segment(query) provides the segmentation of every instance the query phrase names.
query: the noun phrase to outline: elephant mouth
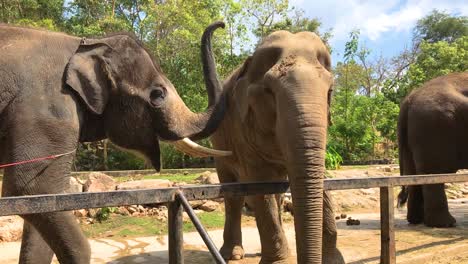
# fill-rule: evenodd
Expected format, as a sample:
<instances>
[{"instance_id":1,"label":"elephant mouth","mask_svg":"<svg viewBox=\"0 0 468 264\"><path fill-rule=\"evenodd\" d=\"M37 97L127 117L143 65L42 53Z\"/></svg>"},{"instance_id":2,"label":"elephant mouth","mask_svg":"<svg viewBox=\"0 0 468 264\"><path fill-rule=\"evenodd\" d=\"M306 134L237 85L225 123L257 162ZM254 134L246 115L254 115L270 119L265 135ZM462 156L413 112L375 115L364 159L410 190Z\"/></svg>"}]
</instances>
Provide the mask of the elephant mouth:
<instances>
[{"instance_id":1,"label":"elephant mouth","mask_svg":"<svg viewBox=\"0 0 468 264\"><path fill-rule=\"evenodd\" d=\"M193 157L220 157L232 155L232 151L220 150L208 148L200 145L194 142L188 138L183 138L183 139L171 142L170 143L178 150L184 153Z\"/></svg>"}]
</instances>

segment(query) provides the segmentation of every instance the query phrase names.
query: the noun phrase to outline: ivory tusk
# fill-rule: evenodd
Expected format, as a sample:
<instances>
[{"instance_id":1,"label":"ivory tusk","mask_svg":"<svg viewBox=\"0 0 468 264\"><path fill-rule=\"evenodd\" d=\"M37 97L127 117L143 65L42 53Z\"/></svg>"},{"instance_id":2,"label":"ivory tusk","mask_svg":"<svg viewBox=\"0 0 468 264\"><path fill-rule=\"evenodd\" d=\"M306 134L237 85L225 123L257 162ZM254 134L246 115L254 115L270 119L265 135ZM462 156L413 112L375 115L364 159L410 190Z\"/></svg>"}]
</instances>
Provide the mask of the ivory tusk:
<instances>
[{"instance_id":1,"label":"ivory tusk","mask_svg":"<svg viewBox=\"0 0 468 264\"><path fill-rule=\"evenodd\" d=\"M194 142L188 138L184 138L181 140L176 141L170 143L175 146L176 149L189 155L195 157L209 157L211 156L216 157L227 156L232 155L232 151L217 150L208 148L200 145Z\"/></svg>"}]
</instances>

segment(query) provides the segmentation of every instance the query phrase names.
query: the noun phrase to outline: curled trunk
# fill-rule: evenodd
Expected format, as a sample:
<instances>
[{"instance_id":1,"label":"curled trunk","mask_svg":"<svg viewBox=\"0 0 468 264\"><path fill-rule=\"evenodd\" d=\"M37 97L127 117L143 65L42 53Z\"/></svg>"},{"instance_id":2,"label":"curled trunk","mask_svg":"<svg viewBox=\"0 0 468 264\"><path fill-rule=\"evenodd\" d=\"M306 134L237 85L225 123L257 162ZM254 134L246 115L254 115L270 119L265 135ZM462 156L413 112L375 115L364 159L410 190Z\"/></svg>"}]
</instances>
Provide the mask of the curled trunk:
<instances>
[{"instance_id":1,"label":"curled trunk","mask_svg":"<svg viewBox=\"0 0 468 264\"><path fill-rule=\"evenodd\" d=\"M175 121L178 125L171 130L172 134L168 140L178 140L184 138L190 138L194 140L205 138L212 134L217 128L221 122L225 114L227 101L225 96L223 95L222 86L217 76L216 67L211 45L211 38L215 30L220 27L224 28L224 22L215 22L206 28L201 40L201 52L204 76L205 83L208 96L208 107L204 113L194 113L187 108L183 102L181 102L180 116L174 118L179 120Z\"/></svg>"}]
</instances>

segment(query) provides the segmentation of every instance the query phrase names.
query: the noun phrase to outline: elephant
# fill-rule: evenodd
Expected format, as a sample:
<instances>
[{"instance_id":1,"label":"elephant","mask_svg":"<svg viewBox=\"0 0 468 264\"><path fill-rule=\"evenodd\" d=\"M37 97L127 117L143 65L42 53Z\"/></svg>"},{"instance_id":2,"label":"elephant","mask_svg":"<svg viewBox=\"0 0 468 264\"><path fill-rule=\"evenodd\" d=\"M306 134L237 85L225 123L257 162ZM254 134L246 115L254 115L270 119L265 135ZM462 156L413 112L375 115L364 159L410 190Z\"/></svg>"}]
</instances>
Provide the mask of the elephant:
<instances>
[{"instance_id":1,"label":"elephant","mask_svg":"<svg viewBox=\"0 0 468 264\"><path fill-rule=\"evenodd\" d=\"M465 136L468 132L468 103L467 99L468 91L468 72L448 74L428 81L405 98L401 104L397 129L398 133L400 175L454 173L459 169L468 168L468 140ZM398 196L398 205L402 207L407 201L407 221L413 225L422 223L430 227L450 227L455 225L456 221L449 211L447 200L443 184L433 184L429 185L419 185L404 187Z\"/></svg>"},{"instance_id":2,"label":"elephant","mask_svg":"<svg viewBox=\"0 0 468 264\"><path fill-rule=\"evenodd\" d=\"M218 79L211 47L211 37L215 29L225 26L221 21L207 27L203 35L201 47L204 75L209 102L206 112L196 113L190 111L151 54L132 34L120 33L98 38L81 38L55 32L0 24L0 164L31 160L58 154L71 153L57 158L7 167L4 172L2 197L14 196L63 193L68 187L73 154L79 142L95 141L108 138L118 146L141 153L148 159L156 170L160 170L160 159L159 140L177 143L179 148L190 149L194 140L208 137L219 125L226 111L226 98L223 94L221 84ZM50 264L55 252L60 263L85 264L90 262L90 246L71 212L56 212L50 213L22 215L25 221L19 263ZM191 152L200 155L213 155L209 150L197 148Z\"/></svg>"},{"instance_id":3,"label":"elephant","mask_svg":"<svg viewBox=\"0 0 468 264\"><path fill-rule=\"evenodd\" d=\"M259 45L253 54L223 82L223 88L228 99L229 108L220 126L210 138L214 148L232 151L232 155L214 158L221 183L238 182L281 181L289 179L294 207L294 220L296 233L297 255L297 263L322 263L321 255L323 252L323 263L344 263L342 255L336 247L337 231L329 193L323 192L324 160L329 111L333 82L331 70L331 59L327 48L316 34L309 32L291 33L287 31L277 31L267 36ZM245 203L254 210L261 241L261 263L288 263L289 249L282 226L277 198L273 195L259 195L242 198L225 196L225 208L224 243L220 250L221 255L226 259L241 259L244 255L241 230L241 210ZM322 221L323 223L323 249L322 246Z\"/></svg>"}]
</instances>

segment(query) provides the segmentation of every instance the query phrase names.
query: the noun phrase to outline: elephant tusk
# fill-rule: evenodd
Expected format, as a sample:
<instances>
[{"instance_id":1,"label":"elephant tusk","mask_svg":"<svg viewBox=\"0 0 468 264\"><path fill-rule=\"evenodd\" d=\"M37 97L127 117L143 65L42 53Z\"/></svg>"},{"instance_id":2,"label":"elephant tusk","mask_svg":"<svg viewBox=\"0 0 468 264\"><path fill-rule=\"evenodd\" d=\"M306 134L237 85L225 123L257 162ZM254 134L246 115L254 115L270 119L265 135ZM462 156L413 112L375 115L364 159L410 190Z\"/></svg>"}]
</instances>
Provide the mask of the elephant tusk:
<instances>
[{"instance_id":1,"label":"elephant tusk","mask_svg":"<svg viewBox=\"0 0 468 264\"><path fill-rule=\"evenodd\" d=\"M227 156L232 155L232 151L228 151L212 149L202 146L194 142L188 138L184 138L181 140L179 140L171 143L176 149L189 155L195 157L212 157L210 156L216 157Z\"/></svg>"}]
</instances>

